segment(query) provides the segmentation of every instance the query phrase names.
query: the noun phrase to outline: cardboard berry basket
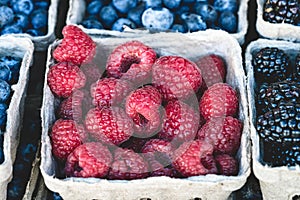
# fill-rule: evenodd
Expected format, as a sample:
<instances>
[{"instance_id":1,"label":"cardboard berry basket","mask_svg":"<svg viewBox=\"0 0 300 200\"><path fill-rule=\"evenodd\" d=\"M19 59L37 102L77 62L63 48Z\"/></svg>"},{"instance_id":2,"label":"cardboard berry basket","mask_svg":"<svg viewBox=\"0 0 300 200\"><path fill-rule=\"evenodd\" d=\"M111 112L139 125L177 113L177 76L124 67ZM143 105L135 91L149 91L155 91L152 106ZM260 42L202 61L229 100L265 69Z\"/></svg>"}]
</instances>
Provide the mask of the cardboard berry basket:
<instances>
[{"instance_id":1,"label":"cardboard berry basket","mask_svg":"<svg viewBox=\"0 0 300 200\"><path fill-rule=\"evenodd\" d=\"M56 164L51 152L51 145L48 132L55 120L56 100L47 84L45 79L41 116L42 118L42 131L41 164L40 169L46 185L51 190L57 192L65 199L135 199L150 198L151 200L160 199L191 199L195 198L208 199L227 199L232 192L242 187L250 173L250 146L249 131L248 110L245 87L245 76L242 64L241 49L237 41L227 33L223 31L208 30L206 31L188 34L168 33L164 33L148 34L140 37L132 38L110 38L92 37L97 44L98 50L105 61L111 51L117 46L127 41L136 40L140 41L154 49L159 56L166 55L180 55L193 61L201 56L213 53L223 56L226 62L228 67L227 71L226 82L233 86L238 92L239 96L239 112L238 117L242 122L244 126L241 139L241 144L237 155L239 163L239 171L237 176L205 175L179 179L180 178L160 177L151 177L143 179L127 181L121 180L109 180L97 178L73 178L75 177L61 179L56 177ZM51 55L54 48L61 42L57 41L49 46L46 73L47 74L51 65L54 61Z\"/></svg>"},{"instance_id":2,"label":"cardboard berry basket","mask_svg":"<svg viewBox=\"0 0 300 200\"><path fill-rule=\"evenodd\" d=\"M48 29L46 34L42 36L32 36L26 33L16 34L8 34L14 36L23 38L23 37L31 39L34 44L34 47L35 51L43 51L47 50L48 46L54 41L56 37L55 34L55 29L57 21L58 5L60 0L51 0L50 3L48 10Z\"/></svg>"},{"instance_id":3,"label":"cardboard berry basket","mask_svg":"<svg viewBox=\"0 0 300 200\"><path fill-rule=\"evenodd\" d=\"M257 15L256 28L259 34L265 38L281 40L285 40L289 41L298 42L300 41L300 26L284 23L279 23L277 24L268 22L263 19L263 10L264 4L266 0L256 0L257 2Z\"/></svg>"},{"instance_id":4,"label":"cardboard berry basket","mask_svg":"<svg viewBox=\"0 0 300 200\"><path fill-rule=\"evenodd\" d=\"M253 167L254 175L258 178L263 196L264 199L276 199L278 200L283 199L287 199L291 200L296 195L300 195L300 186L298 183L300 176L300 171L299 166L291 167L284 166L278 167L272 167L263 162L263 153L261 144L259 136L255 127L256 121L255 95L254 90L256 84L255 81L253 68L252 61L254 53L257 53L261 48L268 47L276 47L284 51L293 58L295 54L299 53L300 44L286 41L280 41L264 39L258 39L258 40L251 42L248 46L245 54L247 75L247 91L249 106L250 128L251 137L252 141L252 149Z\"/></svg>"},{"instance_id":5,"label":"cardboard berry basket","mask_svg":"<svg viewBox=\"0 0 300 200\"><path fill-rule=\"evenodd\" d=\"M109 30L89 29L84 28L80 23L81 23L84 17L86 9L86 0L70 0L69 3L69 9L67 15L66 24L75 24L80 25L81 28L87 33L93 35L107 35L121 37L127 37L132 35L136 35L145 33L149 33L149 31L147 30L134 30L129 28L125 28L124 32L114 31ZM238 32L230 34L237 39L240 44L243 44L244 42L248 27L247 13L248 7L248 1L250 0L239 0L239 7L237 12L238 16L237 31Z\"/></svg>"},{"instance_id":6,"label":"cardboard berry basket","mask_svg":"<svg viewBox=\"0 0 300 200\"><path fill-rule=\"evenodd\" d=\"M27 85L29 78L29 69L32 63L32 59L34 48L33 44L31 40L27 38L17 38L10 35L0 37L0 55L7 56L12 56L17 57L22 59L22 63L20 69L20 75L17 84L11 85L11 89L13 93L7 111L7 122L4 134L4 142L3 146L4 156L4 162L0 166L0 199L6 199L6 195L7 185L10 181L12 177L13 164L15 159L17 148L19 141L19 136L21 129L25 98L26 97Z\"/></svg>"}]
</instances>

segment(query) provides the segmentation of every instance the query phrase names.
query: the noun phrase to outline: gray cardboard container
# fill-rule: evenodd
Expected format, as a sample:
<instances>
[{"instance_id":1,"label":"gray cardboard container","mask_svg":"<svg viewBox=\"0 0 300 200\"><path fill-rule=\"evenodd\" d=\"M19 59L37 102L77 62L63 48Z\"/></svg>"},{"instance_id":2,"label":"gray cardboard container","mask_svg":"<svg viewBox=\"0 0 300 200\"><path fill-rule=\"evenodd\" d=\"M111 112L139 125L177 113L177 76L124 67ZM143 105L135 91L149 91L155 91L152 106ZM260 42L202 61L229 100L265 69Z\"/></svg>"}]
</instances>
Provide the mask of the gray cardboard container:
<instances>
[{"instance_id":1,"label":"gray cardboard container","mask_svg":"<svg viewBox=\"0 0 300 200\"><path fill-rule=\"evenodd\" d=\"M266 38L280 40L285 40L289 41L298 42L300 41L300 26L296 26L291 24L282 23L276 24L268 22L263 19L263 8L264 2L267 0L256 0L257 4L257 15L256 28L259 34L264 37Z\"/></svg>"},{"instance_id":2,"label":"gray cardboard container","mask_svg":"<svg viewBox=\"0 0 300 200\"><path fill-rule=\"evenodd\" d=\"M50 3L48 11L48 30L46 34L47 35L39 36L32 36L28 34L24 33L20 34L8 34L16 37L27 38L31 39L34 44L34 50L39 51L43 51L47 50L48 46L56 39L55 32L55 28L57 20L58 5L60 0L51 0Z\"/></svg>"},{"instance_id":3,"label":"gray cardboard container","mask_svg":"<svg viewBox=\"0 0 300 200\"><path fill-rule=\"evenodd\" d=\"M7 111L7 120L6 131L4 134L4 142L3 147L5 159L3 163L0 166L0 200L6 199L7 184L9 183L12 178L13 163L14 163L22 124L22 119L23 115L25 98L26 98L27 85L29 78L29 69L32 63L32 59L34 48L33 44L31 40L27 38L17 38L10 35L0 37L0 55L8 55L16 57L22 58L22 62L20 70L20 74L19 79L17 83L11 86L11 88L14 93Z\"/></svg>"},{"instance_id":4,"label":"gray cardboard container","mask_svg":"<svg viewBox=\"0 0 300 200\"><path fill-rule=\"evenodd\" d=\"M99 35L103 36L107 35L121 37L128 37L134 35L138 36L139 34L148 33L150 32L148 31L144 30L134 30L129 28L125 28L124 32L106 30L92 29L87 29L85 28L81 25L80 24L83 20L86 8L86 0L69 0L69 9L67 15L66 24L75 24L80 25L80 27L87 33L91 35ZM229 34L231 35L238 40L239 43L242 44L244 43L246 32L247 34L248 24L247 16L248 6L248 1L250 0L239 0L238 19L238 26L237 33Z\"/></svg>"},{"instance_id":5,"label":"gray cardboard container","mask_svg":"<svg viewBox=\"0 0 300 200\"><path fill-rule=\"evenodd\" d=\"M239 160L239 172L237 176L227 176L215 175L197 176L181 179L166 177L152 177L143 179L127 181L115 180L110 180L95 178L71 178L59 179L55 177L55 163L51 151L50 139L48 135L48 130L55 121L55 117L54 113L55 109L55 98L51 92L45 79L41 116L42 120L42 131L41 164L40 169L46 185L51 190L59 193L65 200L70 199L100 199L104 200L119 199L129 200L147 198L152 200L165 199L190 199L195 198L219 200L227 199L233 191L237 190L245 184L246 180L250 173L251 148L249 134L248 107L246 96L245 83L245 76L242 64L241 49L237 40L224 31L206 30L208 31L187 34L169 33L158 33L149 35L145 35L137 38L105 38L93 37L98 47L98 51L103 52L103 59L104 63L112 50L118 45L131 40L138 40L151 47L160 55L179 55L194 61L201 56L213 53L223 56L228 66L226 81L238 90L240 100L239 109L239 118L244 124L240 147L237 155ZM58 45L59 41L57 41L49 46L48 56L46 70L46 74L54 60L51 56L53 49Z\"/></svg>"},{"instance_id":6,"label":"gray cardboard container","mask_svg":"<svg viewBox=\"0 0 300 200\"><path fill-rule=\"evenodd\" d=\"M260 148L259 136L258 135L255 127L256 115L254 90L255 82L253 68L251 61L253 57L253 53L258 52L261 48L268 47L277 47L283 50L289 54L293 57L295 57L295 54L299 53L300 45L299 43L294 43L286 41L281 41L262 39L258 39L258 40L251 42L247 48L245 53L247 76L247 91L249 106L250 128L251 137L252 141L252 151L253 167L254 175L258 178L263 196L264 199L269 200L292 200L294 195L300 195L300 187L299 183L300 177L300 170L299 166L289 168L284 166L280 167L272 167L268 166L262 162L262 152Z\"/></svg>"}]
</instances>

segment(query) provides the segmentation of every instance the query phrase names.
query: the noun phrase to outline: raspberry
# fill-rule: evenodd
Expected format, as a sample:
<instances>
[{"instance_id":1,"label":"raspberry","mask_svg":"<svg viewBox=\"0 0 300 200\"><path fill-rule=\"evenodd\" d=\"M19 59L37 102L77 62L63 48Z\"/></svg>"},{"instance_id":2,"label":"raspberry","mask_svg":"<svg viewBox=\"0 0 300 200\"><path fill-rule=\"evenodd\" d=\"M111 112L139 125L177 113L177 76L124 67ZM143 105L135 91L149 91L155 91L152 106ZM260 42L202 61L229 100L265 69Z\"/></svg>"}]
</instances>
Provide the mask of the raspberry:
<instances>
[{"instance_id":1,"label":"raspberry","mask_svg":"<svg viewBox=\"0 0 300 200\"><path fill-rule=\"evenodd\" d=\"M68 25L63 28L62 33L64 37L59 45L54 49L53 54L53 58L58 61L62 62L64 61L71 62L77 65L82 65L80 64L86 63L92 60L95 55L96 51L96 45L90 36L85 33L79 28L76 26L72 25Z\"/></svg>"},{"instance_id":2,"label":"raspberry","mask_svg":"<svg viewBox=\"0 0 300 200\"><path fill-rule=\"evenodd\" d=\"M194 140L194 141L184 143L175 151L173 161L173 165L176 170L180 172L183 176L187 177L192 176L203 175L213 173L217 173L217 168L214 160L213 153L213 146L210 144L203 141L198 140Z\"/></svg>"},{"instance_id":3,"label":"raspberry","mask_svg":"<svg viewBox=\"0 0 300 200\"><path fill-rule=\"evenodd\" d=\"M86 116L85 120L85 124L86 128L97 141L102 141L107 143L111 143L115 145L118 145L127 140L128 140L133 133L133 126L132 122L123 109L119 107L112 107L108 108L94 108L89 111Z\"/></svg>"},{"instance_id":4,"label":"raspberry","mask_svg":"<svg viewBox=\"0 0 300 200\"><path fill-rule=\"evenodd\" d=\"M115 150L114 155L114 160L111 166L108 176L109 179L113 179L128 180L145 178L145 177L149 176L149 170L148 163L138 154L131 150L119 148Z\"/></svg>"},{"instance_id":5,"label":"raspberry","mask_svg":"<svg viewBox=\"0 0 300 200\"><path fill-rule=\"evenodd\" d=\"M108 174L112 161L112 155L108 148L102 144L98 142L89 142L91 143L86 143L79 146L68 156L65 167L65 172L67 176L82 177L86 178L87 177L103 178Z\"/></svg>"},{"instance_id":6,"label":"raspberry","mask_svg":"<svg viewBox=\"0 0 300 200\"><path fill-rule=\"evenodd\" d=\"M207 89L204 93L200 100L199 105L200 112L206 121L207 120L213 117L218 117L233 116L237 113L238 107L238 98L237 93L229 84L225 83L217 83Z\"/></svg>"},{"instance_id":7,"label":"raspberry","mask_svg":"<svg viewBox=\"0 0 300 200\"><path fill-rule=\"evenodd\" d=\"M156 52L150 47L138 41L130 41L116 47L112 52L109 57L107 61L106 67L108 76L112 77L125 79L128 80L133 81L137 84L143 83L147 83L151 75L152 66L156 59Z\"/></svg>"},{"instance_id":8,"label":"raspberry","mask_svg":"<svg viewBox=\"0 0 300 200\"><path fill-rule=\"evenodd\" d=\"M71 120L58 119L53 125L49 134L51 138L52 150L53 154L58 158L61 160L65 160L72 151L77 147L82 144L86 137L87 136L83 125L79 124L78 125L75 121Z\"/></svg>"},{"instance_id":9,"label":"raspberry","mask_svg":"<svg viewBox=\"0 0 300 200\"><path fill-rule=\"evenodd\" d=\"M150 85L146 85L145 87L139 88L134 91L130 93L126 99L125 108L126 108L126 112L132 119L134 123L135 132L136 136L143 137L149 137L159 129L161 124L161 119L160 108L162 101L161 95L157 89Z\"/></svg>"},{"instance_id":10,"label":"raspberry","mask_svg":"<svg viewBox=\"0 0 300 200\"><path fill-rule=\"evenodd\" d=\"M226 66L224 61L223 58L217 55L213 54L212 54L200 58L200 59L196 61L197 66L200 68L203 79L202 89L206 89L216 83L223 82L225 81L226 73Z\"/></svg>"},{"instance_id":11,"label":"raspberry","mask_svg":"<svg viewBox=\"0 0 300 200\"><path fill-rule=\"evenodd\" d=\"M200 70L196 64L182 57L178 56L162 56L156 60L153 66L152 75L152 80L155 87L159 90L162 95L164 100L177 99L186 99L190 96L196 93L200 87L202 83L202 78Z\"/></svg>"},{"instance_id":12,"label":"raspberry","mask_svg":"<svg viewBox=\"0 0 300 200\"><path fill-rule=\"evenodd\" d=\"M82 64L80 67L80 68L87 78L86 83L86 87L89 88L91 84L92 84L100 79L103 73L103 71L100 67L96 66L97 65L93 63L89 63L87 64Z\"/></svg>"},{"instance_id":13,"label":"raspberry","mask_svg":"<svg viewBox=\"0 0 300 200\"><path fill-rule=\"evenodd\" d=\"M84 97L84 93L82 91L78 90L77 90L73 92L71 96L61 102L57 110L57 117L59 118L68 119L72 119L76 121L77 122L81 120L82 118L82 101Z\"/></svg>"},{"instance_id":14,"label":"raspberry","mask_svg":"<svg viewBox=\"0 0 300 200\"><path fill-rule=\"evenodd\" d=\"M212 118L207 121L201 128L198 132L197 135L198 139L204 140L207 142L211 143L214 147L215 154L216 153L225 153L229 154L234 155L238 149L240 145L241 136L242 130L242 123L237 119L230 116L227 117L213 118Z\"/></svg>"},{"instance_id":15,"label":"raspberry","mask_svg":"<svg viewBox=\"0 0 300 200\"><path fill-rule=\"evenodd\" d=\"M180 143L185 141L189 141L194 139L196 135L199 125L200 118L199 113L200 112L196 112L193 108L186 104L180 101L169 101L165 107L166 116L163 123L163 127L161 131L158 133L158 137L165 140L172 141L172 143Z\"/></svg>"},{"instance_id":16,"label":"raspberry","mask_svg":"<svg viewBox=\"0 0 300 200\"><path fill-rule=\"evenodd\" d=\"M233 176L238 174L238 164L237 160L233 157L227 154L220 154L215 157L216 163L218 168L219 174L229 176Z\"/></svg>"},{"instance_id":17,"label":"raspberry","mask_svg":"<svg viewBox=\"0 0 300 200\"><path fill-rule=\"evenodd\" d=\"M79 67L71 63L65 62L61 62L54 65L50 68L48 73L47 76L47 81L50 88L53 93L59 97L66 98L70 96L74 90L84 87L86 80L86 78L84 74L80 69Z\"/></svg>"},{"instance_id":18,"label":"raspberry","mask_svg":"<svg viewBox=\"0 0 300 200\"><path fill-rule=\"evenodd\" d=\"M132 86L128 81L111 77L112 78L104 78L99 80L93 84L91 86L91 95L93 99L93 103L94 105L100 107L98 108L104 107L108 107L122 103L122 102L132 89Z\"/></svg>"}]
</instances>

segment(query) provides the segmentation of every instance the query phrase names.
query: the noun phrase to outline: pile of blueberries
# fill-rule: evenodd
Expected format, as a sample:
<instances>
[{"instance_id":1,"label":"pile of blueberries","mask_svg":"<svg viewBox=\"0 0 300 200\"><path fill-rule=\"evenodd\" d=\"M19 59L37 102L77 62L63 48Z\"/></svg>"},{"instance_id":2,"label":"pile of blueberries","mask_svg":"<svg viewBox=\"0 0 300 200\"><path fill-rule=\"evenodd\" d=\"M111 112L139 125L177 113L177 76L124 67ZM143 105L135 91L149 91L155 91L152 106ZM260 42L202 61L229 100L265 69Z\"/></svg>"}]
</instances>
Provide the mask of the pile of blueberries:
<instances>
[{"instance_id":1,"label":"pile of blueberries","mask_svg":"<svg viewBox=\"0 0 300 200\"><path fill-rule=\"evenodd\" d=\"M50 0L0 0L0 35L9 34L13 34L26 33L32 36L41 36L46 35L47 31L48 21L48 11Z\"/></svg>"},{"instance_id":2,"label":"pile of blueberries","mask_svg":"<svg viewBox=\"0 0 300 200\"><path fill-rule=\"evenodd\" d=\"M85 28L92 29L101 29L123 31L125 26L126 26L132 29L147 29L151 31L167 31L182 32L182 33L199 31L209 29L220 29L232 33L237 32L237 28L238 20L237 13L239 6L238 0L86 0L86 10L84 18L81 23Z\"/></svg>"},{"instance_id":3,"label":"pile of blueberries","mask_svg":"<svg viewBox=\"0 0 300 200\"><path fill-rule=\"evenodd\" d=\"M1 165L4 161L3 145L5 128L6 126L7 116L7 112L6 112L10 102L12 94L11 85L17 83L19 76L19 72L22 60L21 58L9 56L0 56L0 131L0 163Z\"/></svg>"}]
</instances>

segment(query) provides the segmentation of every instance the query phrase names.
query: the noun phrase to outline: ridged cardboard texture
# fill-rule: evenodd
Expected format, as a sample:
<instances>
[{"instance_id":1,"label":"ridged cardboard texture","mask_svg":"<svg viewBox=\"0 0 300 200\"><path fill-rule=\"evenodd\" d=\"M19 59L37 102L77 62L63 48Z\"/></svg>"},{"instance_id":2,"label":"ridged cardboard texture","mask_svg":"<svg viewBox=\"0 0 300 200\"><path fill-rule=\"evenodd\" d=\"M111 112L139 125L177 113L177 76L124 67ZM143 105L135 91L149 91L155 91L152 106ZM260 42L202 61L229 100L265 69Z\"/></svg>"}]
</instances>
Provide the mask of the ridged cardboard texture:
<instances>
[{"instance_id":1,"label":"ridged cardboard texture","mask_svg":"<svg viewBox=\"0 0 300 200\"><path fill-rule=\"evenodd\" d=\"M263 7L266 0L256 0L257 4L257 15L256 28L259 34L264 37L266 38L280 40L285 40L289 41L298 42L300 41L300 27L295 25L284 23L279 23L277 24L268 22L263 19Z\"/></svg>"},{"instance_id":2,"label":"ridged cardboard texture","mask_svg":"<svg viewBox=\"0 0 300 200\"><path fill-rule=\"evenodd\" d=\"M284 166L280 167L271 167L263 163L262 158L262 152L260 148L260 144L259 137L256 131L255 124L256 119L255 100L255 95L254 91L255 83L253 67L251 62L254 54L258 52L261 48L268 47L277 47L283 50L292 57L299 53L300 45L299 43L294 43L286 41L281 41L262 39L258 39L258 40L251 42L247 48L245 56L246 61L247 81L247 91L249 106L250 130L252 142L252 149L253 167L254 175L258 178L263 196L264 199L269 200L280 200L284 199L288 200L292 200L294 195L300 195L300 187L299 183L300 175L300 171L299 166L289 168Z\"/></svg>"},{"instance_id":3,"label":"ridged cardboard texture","mask_svg":"<svg viewBox=\"0 0 300 200\"><path fill-rule=\"evenodd\" d=\"M128 28L126 28L124 32L106 30L92 29L87 29L83 27L83 26L79 24L81 23L84 17L86 8L86 0L69 0L69 9L67 15L66 24L75 24L80 25L80 27L87 33L92 35L107 36L109 35L113 37L115 36L120 37L127 37L132 35L136 35L137 36L140 34L149 33L149 31L141 30L135 30ZM243 44L244 42L248 27L247 13L248 9L248 0L239 0L238 19L238 23L237 32L229 35L231 35L237 39L240 44Z\"/></svg>"},{"instance_id":4,"label":"ridged cardboard texture","mask_svg":"<svg viewBox=\"0 0 300 200\"><path fill-rule=\"evenodd\" d=\"M50 44L54 41L56 37L55 34L55 29L57 21L58 6L60 0L49 0L50 3L48 11L48 29L46 35L40 36L32 36L28 34L24 33L18 34L8 34L16 37L27 38L31 39L34 44L35 51L46 51L49 45Z\"/></svg>"},{"instance_id":5,"label":"ridged cardboard texture","mask_svg":"<svg viewBox=\"0 0 300 200\"><path fill-rule=\"evenodd\" d=\"M22 58L22 63L20 69L20 74L19 79L17 83L11 86L13 92L13 96L11 97L11 101L7 110L7 120L6 131L2 134L4 134L4 142L3 147L5 160L0 166L0 200L6 199L6 195L7 185L10 181L12 177L13 165L15 159L17 148L19 141L19 136L22 124L22 120L28 80L29 80L29 69L32 63L32 59L34 48L33 44L31 40L27 38L16 38L10 35L0 37L0 56L4 55L8 56L12 56Z\"/></svg>"},{"instance_id":6,"label":"ridged cardboard texture","mask_svg":"<svg viewBox=\"0 0 300 200\"><path fill-rule=\"evenodd\" d=\"M47 187L51 190L60 193L64 200L71 199L101 199L105 200L118 199L124 199L128 200L132 199L151 198L151 200L162 199L191 199L197 197L203 199L227 199L232 192L242 187L250 173L250 149L248 111L245 86L245 76L242 65L241 49L237 41L227 33L223 31L208 30L201 32L185 34L173 33L158 33L149 35L145 35L137 38L105 38L93 37L98 47L98 51L102 51L103 59L100 60L105 61L110 52L118 45L131 40L138 40L151 47L160 55L179 55L194 61L201 56L213 53L223 56L228 66L226 81L238 90L240 100L239 109L239 118L244 124L240 148L238 152L239 164L239 172L237 176L228 176L214 175L198 176L182 179L166 177L152 177L143 179L127 181L115 180L108 180L96 178L70 178L60 179L55 177L55 162L52 156L51 149L50 139L47 132L55 120L55 98L48 87L46 79L44 85L44 92L41 115L42 119L42 133L41 164L40 168ZM57 41L49 46L46 73L53 62L51 55L52 51L59 42Z\"/></svg>"}]
</instances>

